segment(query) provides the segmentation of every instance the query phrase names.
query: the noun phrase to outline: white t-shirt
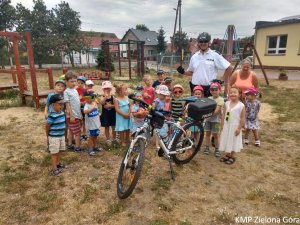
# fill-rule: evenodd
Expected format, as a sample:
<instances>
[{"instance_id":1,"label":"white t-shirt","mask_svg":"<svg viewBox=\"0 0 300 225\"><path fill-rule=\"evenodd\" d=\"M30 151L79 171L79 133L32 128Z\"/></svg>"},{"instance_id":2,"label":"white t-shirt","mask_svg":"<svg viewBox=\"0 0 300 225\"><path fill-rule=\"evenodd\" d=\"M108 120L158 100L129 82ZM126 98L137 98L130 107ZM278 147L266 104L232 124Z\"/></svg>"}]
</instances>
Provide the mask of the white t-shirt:
<instances>
[{"instance_id":1,"label":"white t-shirt","mask_svg":"<svg viewBox=\"0 0 300 225\"><path fill-rule=\"evenodd\" d=\"M86 114L85 115L85 125L87 130L94 130L99 129L101 124L100 125L100 120L98 108L94 108L92 111ZM94 106L91 104L85 103L84 107L84 111L85 110L92 108Z\"/></svg>"},{"instance_id":2,"label":"white t-shirt","mask_svg":"<svg viewBox=\"0 0 300 225\"><path fill-rule=\"evenodd\" d=\"M67 88L64 92L64 100L65 102L70 104L72 111L72 117L80 119L82 118L82 116L80 108L80 100L79 95L76 89L75 88L73 89Z\"/></svg>"},{"instance_id":3,"label":"white t-shirt","mask_svg":"<svg viewBox=\"0 0 300 225\"><path fill-rule=\"evenodd\" d=\"M222 56L215 52L210 49L206 52L202 53L201 51L197 51L191 58L187 71L189 71L193 72L192 79L192 83L195 85L203 85L207 86L211 84L211 81L217 77L217 70L220 69L227 69L230 65L230 63Z\"/></svg>"}]
</instances>

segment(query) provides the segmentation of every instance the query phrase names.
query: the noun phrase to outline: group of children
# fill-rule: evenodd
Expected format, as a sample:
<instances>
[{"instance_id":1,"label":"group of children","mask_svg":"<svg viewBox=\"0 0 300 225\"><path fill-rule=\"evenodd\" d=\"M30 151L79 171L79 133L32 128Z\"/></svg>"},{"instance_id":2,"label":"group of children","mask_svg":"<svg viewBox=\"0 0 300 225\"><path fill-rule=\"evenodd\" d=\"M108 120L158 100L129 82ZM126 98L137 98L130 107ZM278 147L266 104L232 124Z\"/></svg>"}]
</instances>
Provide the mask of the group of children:
<instances>
[{"instance_id":1,"label":"group of children","mask_svg":"<svg viewBox=\"0 0 300 225\"><path fill-rule=\"evenodd\" d=\"M98 97L93 88L93 82L82 76L76 76L72 71L65 74L65 79L56 81L54 92L49 94L46 100L45 115L47 120L46 131L48 143L48 148L52 156L51 158L52 174L56 176L60 174L65 165L60 162L60 151L66 150L65 141L65 136L67 133L67 148L76 152L82 152L81 143L81 139L88 139L88 154L92 156L97 152L102 150L98 145L97 137L100 135L100 126L104 127L106 141L107 145L111 145L112 141L118 141L122 146L126 146L129 142L130 131L135 132L138 127L142 126L144 119L147 115L148 111L140 107L138 103L131 103L128 98L128 89L126 84L115 85L115 97L111 93L113 87L110 81L104 81L102 84L103 96ZM258 93L255 88L247 90L245 103L246 109L240 99L241 94L238 88L232 86L229 92L229 101L226 102L224 108L224 100L220 95L221 91L221 87L219 83L212 83L210 87L211 98L215 100L217 105L212 117L205 120L205 146L204 153L208 155L211 135L214 137L215 155L217 157L221 156L220 149L228 153L219 160L231 165L235 160L235 152L239 152L242 148L242 141L241 130L244 126L246 130L244 143L249 144L248 137L251 129L254 133L255 137L255 145L260 146L257 129L259 128L257 117L260 105L255 97ZM179 84L172 86L172 79L169 77L164 78L164 71L157 71L158 79L152 83L151 75L145 75L143 79L145 86L139 86L135 93L135 98L143 100L158 110L168 110L173 112L173 119L177 121L184 116L184 103L178 100L184 95L184 88ZM193 90L193 95L199 98L204 97L204 89L200 86L195 86ZM160 131L160 136L168 136L168 127L164 126Z\"/></svg>"}]
</instances>

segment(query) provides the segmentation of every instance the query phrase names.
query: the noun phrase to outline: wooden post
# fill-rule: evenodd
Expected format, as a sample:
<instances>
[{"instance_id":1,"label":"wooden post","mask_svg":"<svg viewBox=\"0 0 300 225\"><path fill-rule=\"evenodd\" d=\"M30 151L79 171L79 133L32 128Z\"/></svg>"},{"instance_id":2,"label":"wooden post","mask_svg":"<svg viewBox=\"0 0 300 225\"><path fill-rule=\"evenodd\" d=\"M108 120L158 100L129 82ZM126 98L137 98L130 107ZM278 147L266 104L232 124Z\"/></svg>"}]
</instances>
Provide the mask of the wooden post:
<instances>
[{"instance_id":1,"label":"wooden post","mask_svg":"<svg viewBox=\"0 0 300 225\"><path fill-rule=\"evenodd\" d=\"M11 72L13 83L16 84L17 82L16 72L15 67L12 66L11 69L12 72Z\"/></svg>"},{"instance_id":2,"label":"wooden post","mask_svg":"<svg viewBox=\"0 0 300 225\"><path fill-rule=\"evenodd\" d=\"M34 105L37 110L39 109L39 99L37 83L36 75L34 58L33 53L32 45L31 40L31 30L27 28L24 29L25 33L25 37L27 49L29 65L30 69L31 78L33 95L33 100L35 105Z\"/></svg>"},{"instance_id":3,"label":"wooden post","mask_svg":"<svg viewBox=\"0 0 300 225\"><path fill-rule=\"evenodd\" d=\"M142 77L145 73L144 58L144 43L146 42L141 42L141 69Z\"/></svg>"},{"instance_id":4,"label":"wooden post","mask_svg":"<svg viewBox=\"0 0 300 225\"><path fill-rule=\"evenodd\" d=\"M118 50L119 64L119 76L121 76L121 56L120 49L120 45L118 42Z\"/></svg>"},{"instance_id":5,"label":"wooden post","mask_svg":"<svg viewBox=\"0 0 300 225\"><path fill-rule=\"evenodd\" d=\"M128 57L129 71L129 78L131 81L131 57L130 44L130 40L128 40Z\"/></svg>"},{"instance_id":6,"label":"wooden post","mask_svg":"<svg viewBox=\"0 0 300 225\"><path fill-rule=\"evenodd\" d=\"M54 89L54 85L53 74L53 69L52 68L48 68L47 70L49 83L49 87L50 89Z\"/></svg>"}]
</instances>

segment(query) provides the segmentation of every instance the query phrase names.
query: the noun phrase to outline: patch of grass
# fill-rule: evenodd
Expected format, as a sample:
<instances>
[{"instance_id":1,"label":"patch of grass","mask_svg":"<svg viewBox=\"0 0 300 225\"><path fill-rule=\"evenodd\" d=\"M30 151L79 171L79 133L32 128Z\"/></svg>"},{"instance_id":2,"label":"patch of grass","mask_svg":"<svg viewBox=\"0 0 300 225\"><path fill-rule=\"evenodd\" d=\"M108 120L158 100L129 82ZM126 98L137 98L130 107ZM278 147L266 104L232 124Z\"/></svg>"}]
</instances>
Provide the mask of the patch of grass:
<instances>
[{"instance_id":1,"label":"patch of grass","mask_svg":"<svg viewBox=\"0 0 300 225\"><path fill-rule=\"evenodd\" d=\"M41 167L48 167L50 164L51 156L52 155L48 154L44 156L40 164Z\"/></svg>"},{"instance_id":2,"label":"patch of grass","mask_svg":"<svg viewBox=\"0 0 300 225\"><path fill-rule=\"evenodd\" d=\"M111 188L111 184L109 183L105 183L103 187L104 190L110 190Z\"/></svg>"},{"instance_id":3,"label":"patch of grass","mask_svg":"<svg viewBox=\"0 0 300 225\"><path fill-rule=\"evenodd\" d=\"M264 155L260 152L258 151L260 150L249 150L245 151L246 153L246 154L258 156L262 156Z\"/></svg>"},{"instance_id":4,"label":"patch of grass","mask_svg":"<svg viewBox=\"0 0 300 225\"><path fill-rule=\"evenodd\" d=\"M41 192L34 195L34 198L39 202L35 205L35 209L39 212L45 211L49 209L53 204L53 203L57 198L57 194L52 192L48 192L49 191L45 192Z\"/></svg>"},{"instance_id":5,"label":"patch of grass","mask_svg":"<svg viewBox=\"0 0 300 225\"><path fill-rule=\"evenodd\" d=\"M162 177L158 177L157 179L156 177L155 183L152 185L151 190L154 191L165 190L169 190L171 185L171 180L167 178Z\"/></svg>"},{"instance_id":6,"label":"patch of grass","mask_svg":"<svg viewBox=\"0 0 300 225\"><path fill-rule=\"evenodd\" d=\"M37 163L39 161L31 154L33 153L27 152L26 151L24 158L23 156L23 161L24 165L29 165Z\"/></svg>"},{"instance_id":7,"label":"patch of grass","mask_svg":"<svg viewBox=\"0 0 300 225\"><path fill-rule=\"evenodd\" d=\"M263 196L264 197L265 196L265 192L262 188L261 186L258 186L256 187L250 191L248 193L247 191L246 199L253 201L256 200L261 200Z\"/></svg>"},{"instance_id":8,"label":"patch of grass","mask_svg":"<svg viewBox=\"0 0 300 225\"><path fill-rule=\"evenodd\" d=\"M151 220L149 223L149 225L168 225L169 223L163 219L154 219L156 220Z\"/></svg>"},{"instance_id":9,"label":"patch of grass","mask_svg":"<svg viewBox=\"0 0 300 225\"><path fill-rule=\"evenodd\" d=\"M83 191L83 195L81 199L80 198L80 203L83 203L81 204L88 202L92 200L94 195L95 195L97 189L94 187L88 184L87 184L85 185L84 185L82 189Z\"/></svg>"},{"instance_id":10,"label":"patch of grass","mask_svg":"<svg viewBox=\"0 0 300 225\"><path fill-rule=\"evenodd\" d=\"M185 219L184 221L180 221L179 225L191 225L193 224L189 221Z\"/></svg>"},{"instance_id":11,"label":"patch of grass","mask_svg":"<svg viewBox=\"0 0 300 225\"><path fill-rule=\"evenodd\" d=\"M162 202L158 204L158 208L161 210L168 212L172 211L172 207L169 205L165 203L162 203Z\"/></svg>"},{"instance_id":12,"label":"patch of grass","mask_svg":"<svg viewBox=\"0 0 300 225\"><path fill-rule=\"evenodd\" d=\"M222 208L218 208L218 211L213 217L214 222L217 222L217 224L233 224L234 222L234 220L231 214L227 209L226 207Z\"/></svg>"},{"instance_id":13,"label":"patch of grass","mask_svg":"<svg viewBox=\"0 0 300 225\"><path fill-rule=\"evenodd\" d=\"M28 174L27 174L23 171L19 171L21 172L13 173L7 173L3 176L0 179L0 190L2 190L8 193L24 193L27 189L29 185L29 182L25 180L28 178Z\"/></svg>"},{"instance_id":14,"label":"patch of grass","mask_svg":"<svg viewBox=\"0 0 300 225\"><path fill-rule=\"evenodd\" d=\"M124 209L124 204L123 206L122 202L118 201L120 202L115 202L109 205L106 212L107 216L111 217L112 215L122 212Z\"/></svg>"}]
</instances>

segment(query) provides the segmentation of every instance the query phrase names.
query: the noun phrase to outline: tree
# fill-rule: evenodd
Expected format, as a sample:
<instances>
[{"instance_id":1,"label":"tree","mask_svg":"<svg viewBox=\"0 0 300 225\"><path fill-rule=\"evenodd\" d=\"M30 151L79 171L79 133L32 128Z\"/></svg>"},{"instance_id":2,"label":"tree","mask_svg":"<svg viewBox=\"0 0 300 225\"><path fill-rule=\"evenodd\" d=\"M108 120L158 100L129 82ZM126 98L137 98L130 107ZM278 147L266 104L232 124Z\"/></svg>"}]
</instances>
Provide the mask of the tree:
<instances>
[{"instance_id":1,"label":"tree","mask_svg":"<svg viewBox=\"0 0 300 225\"><path fill-rule=\"evenodd\" d=\"M176 32L174 36L172 37L171 38L172 43L173 43L177 53L180 53L180 50L183 49L185 53L188 53L189 51L189 39L186 32L178 32L180 31Z\"/></svg>"},{"instance_id":2,"label":"tree","mask_svg":"<svg viewBox=\"0 0 300 225\"><path fill-rule=\"evenodd\" d=\"M81 53L83 49L87 49L90 44L80 31L81 22L79 13L70 8L69 4L63 1L53 9L53 19L54 23L53 25L53 29L57 38L58 43L57 44L57 50L62 51L69 57L73 68L74 66L74 61L73 52L77 52Z\"/></svg>"},{"instance_id":3,"label":"tree","mask_svg":"<svg viewBox=\"0 0 300 225\"><path fill-rule=\"evenodd\" d=\"M99 49L98 54L96 59L97 65L97 69L99 69L103 71L113 71L115 70L112 58L112 55L108 61L108 57L107 53L109 50L109 48L108 41L103 40L101 44L101 49ZM110 63L110 66L108 66L108 63Z\"/></svg>"},{"instance_id":4,"label":"tree","mask_svg":"<svg viewBox=\"0 0 300 225\"><path fill-rule=\"evenodd\" d=\"M164 32L162 25L158 31L159 34L157 38L158 42L157 48L158 50L158 52L165 52L166 48L166 43L165 38L164 34L165 36L165 30Z\"/></svg>"},{"instance_id":5,"label":"tree","mask_svg":"<svg viewBox=\"0 0 300 225\"><path fill-rule=\"evenodd\" d=\"M136 27L137 30L148 31L149 31L149 28L144 24L137 24Z\"/></svg>"}]
</instances>

